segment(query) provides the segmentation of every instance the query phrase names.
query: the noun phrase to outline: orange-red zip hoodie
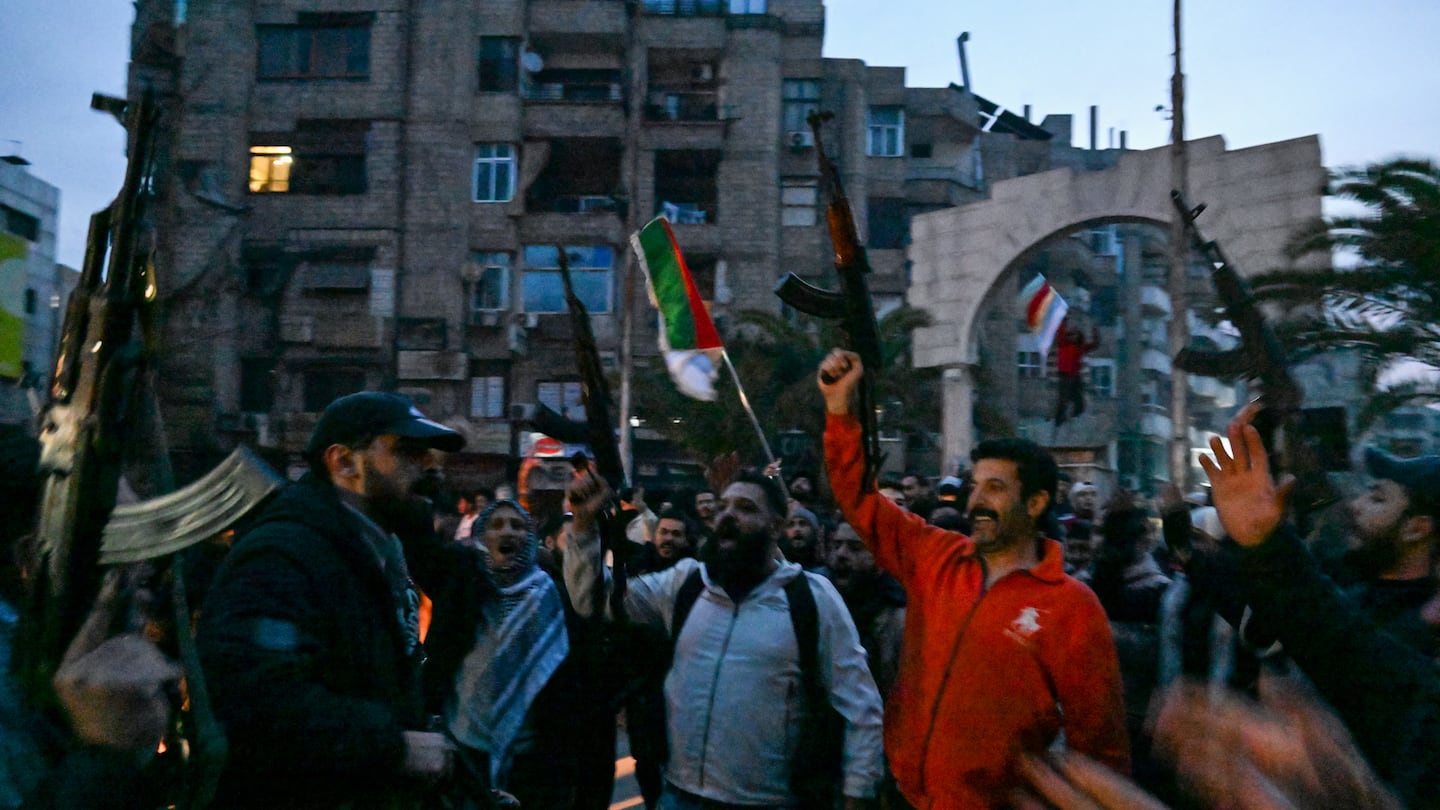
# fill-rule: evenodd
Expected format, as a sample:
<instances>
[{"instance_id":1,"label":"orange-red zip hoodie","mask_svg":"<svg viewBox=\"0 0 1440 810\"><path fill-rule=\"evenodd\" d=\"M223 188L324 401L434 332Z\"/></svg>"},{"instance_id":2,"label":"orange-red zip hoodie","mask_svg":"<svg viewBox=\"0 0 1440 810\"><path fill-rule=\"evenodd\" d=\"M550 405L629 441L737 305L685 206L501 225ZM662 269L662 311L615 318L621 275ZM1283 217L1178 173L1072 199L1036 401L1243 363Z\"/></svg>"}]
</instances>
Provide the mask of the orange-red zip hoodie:
<instances>
[{"instance_id":1,"label":"orange-red zip hoodie","mask_svg":"<svg viewBox=\"0 0 1440 810\"><path fill-rule=\"evenodd\" d=\"M1034 568L1010 573L986 589L984 564L967 536L932 526L872 491L858 493L862 473L860 427L854 417L829 415L824 443L832 489L846 519L874 552L878 565L902 581L909 598L899 676L886 704L884 723L886 754L903 795L918 808L982 808L1005 804L1007 791L1018 784L1014 769L1017 751L1043 752L1063 729L1067 746L1128 774L1128 747L1117 658L1104 610L1088 587L1063 572L1061 544L1046 539L1042 558Z\"/></svg>"}]
</instances>

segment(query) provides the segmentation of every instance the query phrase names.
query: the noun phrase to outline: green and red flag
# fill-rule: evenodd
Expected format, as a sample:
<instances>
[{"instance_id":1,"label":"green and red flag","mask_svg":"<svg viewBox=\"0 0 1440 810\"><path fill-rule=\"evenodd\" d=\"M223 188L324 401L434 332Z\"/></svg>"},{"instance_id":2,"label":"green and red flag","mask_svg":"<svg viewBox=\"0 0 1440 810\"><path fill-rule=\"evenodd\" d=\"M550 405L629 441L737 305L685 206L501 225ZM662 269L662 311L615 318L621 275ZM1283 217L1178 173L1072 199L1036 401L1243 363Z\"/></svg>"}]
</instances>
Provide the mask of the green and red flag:
<instances>
[{"instance_id":1,"label":"green and red flag","mask_svg":"<svg viewBox=\"0 0 1440 810\"><path fill-rule=\"evenodd\" d=\"M716 400L715 380L718 375L717 361L722 357L724 347L667 220L659 216L631 236L631 244L646 278L650 298L660 316L659 345L671 377L681 392L693 398L708 401Z\"/></svg>"}]
</instances>

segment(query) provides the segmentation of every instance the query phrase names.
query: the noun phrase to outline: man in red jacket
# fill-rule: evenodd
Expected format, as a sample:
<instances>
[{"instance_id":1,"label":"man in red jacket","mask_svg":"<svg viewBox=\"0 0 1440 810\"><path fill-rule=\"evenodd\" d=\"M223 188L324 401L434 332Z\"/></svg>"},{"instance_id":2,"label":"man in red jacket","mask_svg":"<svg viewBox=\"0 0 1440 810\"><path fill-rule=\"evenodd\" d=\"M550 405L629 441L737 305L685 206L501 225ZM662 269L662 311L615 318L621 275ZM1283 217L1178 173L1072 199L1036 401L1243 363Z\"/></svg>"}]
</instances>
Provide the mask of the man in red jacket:
<instances>
[{"instance_id":1,"label":"man in red jacket","mask_svg":"<svg viewBox=\"0 0 1440 810\"><path fill-rule=\"evenodd\" d=\"M1099 333L1092 329L1090 341L1086 341L1083 331L1078 327L1071 327L1067 319L1060 324L1056 340L1056 365L1058 376L1057 402L1054 422L1057 428L1071 416L1078 417L1085 411L1083 369L1083 357L1099 347Z\"/></svg>"},{"instance_id":2,"label":"man in red jacket","mask_svg":"<svg viewBox=\"0 0 1440 810\"><path fill-rule=\"evenodd\" d=\"M880 567L900 580L910 598L899 672L885 711L885 748L902 795L918 809L1002 807L1016 785L1017 754L1044 752L1063 730L1067 746L1123 772L1128 771L1128 747L1117 658L1105 614L1091 590L1063 572L1062 545L1039 534L1036 523L1048 508L1056 488L1057 466L1047 451L1028 441L1015 439L985 441L972 452L974 488L967 505L974 527L972 537L931 526L867 488L863 493L860 426L852 411L852 392L863 373L858 355L836 349L821 363L819 386L828 409L825 447L832 489L845 517L874 554Z\"/></svg>"}]
</instances>

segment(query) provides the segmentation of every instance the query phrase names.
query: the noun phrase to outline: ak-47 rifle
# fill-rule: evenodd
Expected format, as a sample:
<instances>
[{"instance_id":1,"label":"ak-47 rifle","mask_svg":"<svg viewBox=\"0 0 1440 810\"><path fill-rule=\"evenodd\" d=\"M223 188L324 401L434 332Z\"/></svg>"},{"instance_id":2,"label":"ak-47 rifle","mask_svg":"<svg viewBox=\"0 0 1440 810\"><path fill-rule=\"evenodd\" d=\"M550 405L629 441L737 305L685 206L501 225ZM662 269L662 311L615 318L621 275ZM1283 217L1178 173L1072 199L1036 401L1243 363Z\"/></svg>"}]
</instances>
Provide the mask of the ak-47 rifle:
<instances>
[{"instance_id":1,"label":"ak-47 rifle","mask_svg":"<svg viewBox=\"0 0 1440 810\"><path fill-rule=\"evenodd\" d=\"M877 323L866 279L870 269L865 249L860 243L849 202L845 194L838 167L826 153L820 131L822 123L833 118L833 114L812 112L806 120L812 131L821 175L820 184L828 199L826 215L841 287L839 292L821 289L804 281L793 273L787 273L774 290L782 301L797 310L819 318L841 320L850 349L859 354L865 369L859 388L858 416L862 426L864 467L861 486L862 491L872 488L883 461L876 420L874 382L882 367L882 354Z\"/></svg>"},{"instance_id":2,"label":"ak-47 rifle","mask_svg":"<svg viewBox=\"0 0 1440 810\"><path fill-rule=\"evenodd\" d=\"M596 469L614 491L618 493L624 485L626 477L611 415L613 402L600 359L587 308L575 293L564 248L557 245L558 262L571 324L573 329L576 360L581 379L582 400L586 411L585 434L594 456Z\"/></svg>"},{"instance_id":3,"label":"ak-47 rifle","mask_svg":"<svg viewBox=\"0 0 1440 810\"><path fill-rule=\"evenodd\" d=\"M1272 452L1272 469L1296 474L1297 484L1291 500L1300 516L1310 513L1336 499L1313 450L1300 428L1300 406L1304 394L1288 370L1285 350L1252 296L1247 284L1231 265L1216 242L1202 237L1195 220L1205 209L1204 204L1191 208L1178 190L1170 192L1173 203L1194 248L1212 267L1211 277L1226 316L1240 334L1239 346L1223 351L1185 348L1173 359L1176 366L1190 373L1223 379L1246 378L1258 384L1264 407L1255 422Z\"/></svg>"},{"instance_id":4,"label":"ak-47 rifle","mask_svg":"<svg viewBox=\"0 0 1440 810\"><path fill-rule=\"evenodd\" d=\"M22 642L18 647L20 670L26 690L42 705L53 705L49 682L98 594L100 571L98 563L102 532L114 506L123 462L123 436L135 427L136 411L132 385L143 353L131 340L135 325L156 296L144 211L151 197L158 112L154 97L148 91L135 102L95 95L91 107L117 115L129 131L129 158L124 184L114 202L92 216L81 280L69 299L46 408L41 423L43 492L36 536L36 574Z\"/></svg>"}]
</instances>

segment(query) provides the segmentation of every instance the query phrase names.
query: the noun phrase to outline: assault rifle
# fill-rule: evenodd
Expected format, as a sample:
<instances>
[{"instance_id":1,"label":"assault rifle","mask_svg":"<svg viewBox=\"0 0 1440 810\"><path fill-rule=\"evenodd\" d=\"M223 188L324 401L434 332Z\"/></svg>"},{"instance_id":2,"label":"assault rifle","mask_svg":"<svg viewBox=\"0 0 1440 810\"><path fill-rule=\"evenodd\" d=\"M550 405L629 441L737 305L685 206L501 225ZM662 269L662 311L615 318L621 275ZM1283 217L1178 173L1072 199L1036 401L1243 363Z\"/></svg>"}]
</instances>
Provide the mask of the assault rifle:
<instances>
[{"instance_id":1,"label":"assault rifle","mask_svg":"<svg viewBox=\"0 0 1440 810\"><path fill-rule=\"evenodd\" d=\"M793 273L786 273L774 291L782 301L797 310L815 317L841 321L850 349L860 355L865 370L859 386L858 415L862 428L864 462L861 491L872 489L883 461L876 419L874 383L883 363L877 323L866 279L870 269L865 249L860 243L849 202L845 194L838 167L826 153L820 131L822 123L833 118L833 114L812 112L806 119L813 135L821 175L820 185L828 199L826 217L841 287L839 292L819 288L804 281Z\"/></svg>"},{"instance_id":2,"label":"assault rifle","mask_svg":"<svg viewBox=\"0 0 1440 810\"><path fill-rule=\"evenodd\" d=\"M557 246L558 262L571 324L574 332L574 345L577 364L581 379L581 392L586 414L584 431L595 458L596 469L614 491L618 493L625 483L625 472L615 433L615 424L612 420L612 399L607 379L604 374L588 311L574 290L565 249Z\"/></svg>"},{"instance_id":3,"label":"assault rifle","mask_svg":"<svg viewBox=\"0 0 1440 810\"><path fill-rule=\"evenodd\" d=\"M1255 422L1272 454L1272 469L1296 474L1297 482L1292 501L1300 515L1308 514L1335 500L1315 450L1301 430L1300 409L1303 392L1288 370L1285 349L1251 295L1247 284L1229 262L1216 242L1202 237L1195 220L1205 209L1204 204L1191 208L1179 191L1171 191L1171 199L1194 248L1210 264L1213 283L1227 318L1239 332L1240 343L1225 351L1185 348L1173 359L1176 366L1190 373L1222 379L1246 378L1257 382L1264 407Z\"/></svg>"}]
</instances>

